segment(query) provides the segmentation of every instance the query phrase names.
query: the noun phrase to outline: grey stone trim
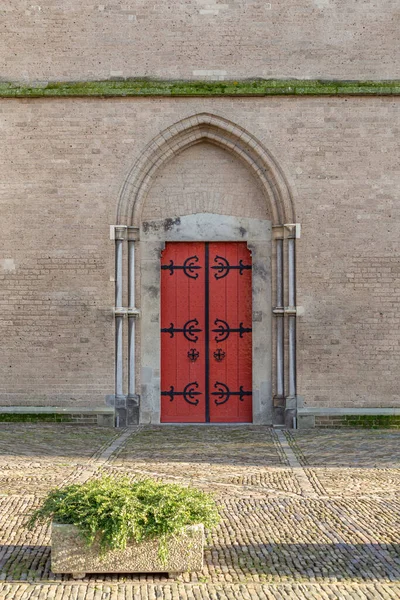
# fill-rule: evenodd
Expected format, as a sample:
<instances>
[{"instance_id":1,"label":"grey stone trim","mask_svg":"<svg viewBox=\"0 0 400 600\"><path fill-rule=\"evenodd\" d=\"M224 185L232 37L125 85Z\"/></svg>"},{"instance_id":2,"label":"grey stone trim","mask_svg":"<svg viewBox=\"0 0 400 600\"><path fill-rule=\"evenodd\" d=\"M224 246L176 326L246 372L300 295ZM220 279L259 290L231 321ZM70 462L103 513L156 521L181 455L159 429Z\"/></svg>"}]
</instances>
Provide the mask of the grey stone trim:
<instances>
[{"instance_id":1,"label":"grey stone trim","mask_svg":"<svg viewBox=\"0 0 400 600\"><path fill-rule=\"evenodd\" d=\"M257 219L236 217L210 213L199 213L180 217L148 221L142 222L140 236L141 242L170 241L204 241L225 241L270 242L271 238L271 226L269 221Z\"/></svg>"},{"instance_id":2,"label":"grey stone trim","mask_svg":"<svg viewBox=\"0 0 400 600\"><path fill-rule=\"evenodd\" d=\"M297 429L305 429L314 428L315 426L315 415L305 415L297 413Z\"/></svg>"},{"instance_id":3,"label":"grey stone trim","mask_svg":"<svg viewBox=\"0 0 400 600\"><path fill-rule=\"evenodd\" d=\"M272 424L272 314L271 281L271 222L266 220L243 218L205 213L200 213L172 219L163 219L142 222L140 233L141 287L141 387L140 423L160 423L160 257L166 241L237 241L246 242L252 253L253 269L252 276L253 321L257 324L253 329L253 424Z\"/></svg>"},{"instance_id":4,"label":"grey stone trim","mask_svg":"<svg viewBox=\"0 0 400 600\"><path fill-rule=\"evenodd\" d=\"M94 407L58 407L48 406L44 407L26 406L0 406L0 414L17 415L48 415L61 414L68 415L67 422L71 424L74 423L80 425L87 424L91 424L104 427L114 427L115 421L114 409L108 406ZM7 422L7 417L4 421Z\"/></svg>"},{"instance_id":5,"label":"grey stone trim","mask_svg":"<svg viewBox=\"0 0 400 600\"><path fill-rule=\"evenodd\" d=\"M336 415L334 416L349 415L353 415L357 416L362 415L391 415L400 416L400 407L364 408L363 407L357 408L339 408L317 407L299 407L297 410L298 416L309 416L307 415L321 416Z\"/></svg>"},{"instance_id":6,"label":"grey stone trim","mask_svg":"<svg viewBox=\"0 0 400 600\"><path fill-rule=\"evenodd\" d=\"M139 239L139 229L138 227L123 225L110 225L110 240L124 240L135 241Z\"/></svg>"},{"instance_id":7,"label":"grey stone trim","mask_svg":"<svg viewBox=\"0 0 400 600\"><path fill-rule=\"evenodd\" d=\"M366 416L400 416L400 408L396 407L368 408L358 407L354 408L317 407L297 407L297 429L303 429L314 428L316 425L316 417L332 417L351 416L355 417Z\"/></svg>"},{"instance_id":8,"label":"grey stone trim","mask_svg":"<svg viewBox=\"0 0 400 600\"><path fill-rule=\"evenodd\" d=\"M114 411L112 407L108 406L90 407L81 407L77 406L73 407L65 407L43 406L38 407L32 406L0 406L0 413L5 414L113 414Z\"/></svg>"}]
</instances>

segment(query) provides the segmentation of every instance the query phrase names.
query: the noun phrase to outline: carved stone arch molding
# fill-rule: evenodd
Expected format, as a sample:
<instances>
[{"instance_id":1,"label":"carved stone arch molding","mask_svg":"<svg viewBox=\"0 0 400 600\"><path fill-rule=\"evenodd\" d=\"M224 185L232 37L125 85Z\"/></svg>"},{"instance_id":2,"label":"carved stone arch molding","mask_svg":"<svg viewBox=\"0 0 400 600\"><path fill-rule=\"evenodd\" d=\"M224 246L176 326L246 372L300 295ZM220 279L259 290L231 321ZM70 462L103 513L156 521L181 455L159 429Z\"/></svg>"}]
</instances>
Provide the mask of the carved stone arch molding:
<instances>
[{"instance_id":1,"label":"carved stone arch molding","mask_svg":"<svg viewBox=\"0 0 400 600\"><path fill-rule=\"evenodd\" d=\"M295 382L295 336L294 239L299 229L294 226L293 202L287 182L281 169L269 151L252 135L241 127L224 118L204 112L182 120L166 129L148 144L132 168L121 190L117 213L117 224L112 229L116 252L115 300L116 334L115 393L109 400L116 408L117 424L124 426L134 422L159 423L160 415L160 254L167 241L246 241L253 254L253 317L255 334L253 338L253 418L255 423L269 424L286 422L290 427L296 401ZM146 197L160 167L188 148L203 142L214 144L238 157L255 175L261 186L271 221L205 213L184 216L166 215L164 219L143 222L141 216ZM140 293L140 310L135 305L135 287ZM136 394L136 384L140 380L140 393ZM135 343L139 342L140 352L136 352ZM272 327L273 314L278 317ZM277 242L274 252L272 242ZM135 278L135 267L139 270Z\"/></svg>"},{"instance_id":2,"label":"carved stone arch molding","mask_svg":"<svg viewBox=\"0 0 400 600\"><path fill-rule=\"evenodd\" d=\"M164 130L149 143L133 166L122 187L117 210L117 224L139 226L142 209L148 192L160 167L175 156L191 146L204 142L212 143L230 152L244 162L256 176L260 183L270 210L273 226L294 222L293 204L288 184L281 169L269 151L252 135L243 128L224 118L206 113L201 113L182 120Z\"/></svg>"}]
</instances>

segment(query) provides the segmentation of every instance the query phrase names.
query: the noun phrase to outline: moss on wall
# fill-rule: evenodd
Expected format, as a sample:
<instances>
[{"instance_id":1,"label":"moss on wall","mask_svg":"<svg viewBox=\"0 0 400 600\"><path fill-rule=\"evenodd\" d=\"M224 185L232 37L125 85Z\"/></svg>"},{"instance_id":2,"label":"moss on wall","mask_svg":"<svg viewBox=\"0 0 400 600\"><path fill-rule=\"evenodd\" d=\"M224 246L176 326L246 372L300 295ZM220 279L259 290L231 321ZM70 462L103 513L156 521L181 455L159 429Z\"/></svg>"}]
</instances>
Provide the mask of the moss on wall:
<instances>
[{"instance_id":1,"label":"moss on wall","mask_svg":"<svg viewBox=\"0 0 400 600\"><path fill-rule=\"evenodd\" d=\"M43 84L30 85L8 82L0 82L0 97L6 98L67 97L120 97L143 96L176 96L180 97L213 96L264 96L279 95L314 96L328 95L332 96L341 95L400 95L400 80L382 81L344 81L314 80L266 80L262 79L229 81L181 81L138 79L128 79L124 80L89 81L81 82L50 82Z\"/></svg>"},{"instance_id":2,"label":"moss on wall","mask_svg":"<svg viewBox=\"0 0 400 600\"><path fill-rule=\"evenodd\" d=\"M396 415L334 415L330 416L315 416L315 426L319 428L322 427L331 428L346 427L372 429L400 429L400 416Z\"/></svg>"},{"instance_id":3,"label":"moss on wall","mask_svg":"<svg viewBox=\"0 0 400 600\"><path fill-rule=\"evenodd\" d=\"M30 422L34 423L39 422L70 422L73 420L71 415L58 414L54 413L36 413L29 414L25 413L22 414L18 413L0 413L0 422Z\"/></svg>"}]
</instances>

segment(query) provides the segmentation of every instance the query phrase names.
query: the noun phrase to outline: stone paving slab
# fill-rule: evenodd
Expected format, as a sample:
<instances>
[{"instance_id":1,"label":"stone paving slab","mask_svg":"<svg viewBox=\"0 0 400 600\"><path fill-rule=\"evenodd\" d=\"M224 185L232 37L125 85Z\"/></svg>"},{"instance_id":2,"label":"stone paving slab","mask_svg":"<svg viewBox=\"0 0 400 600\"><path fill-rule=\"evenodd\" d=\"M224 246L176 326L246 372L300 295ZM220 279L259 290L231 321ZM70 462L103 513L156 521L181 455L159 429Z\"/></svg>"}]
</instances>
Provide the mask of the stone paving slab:
<instances>
[{"instance_id":1,"label":"stone paving slab","mask_svg":"<svg viewBox=\"0 0 400 600\"><path fill-rule=\"evenodd\" d=\"M36 424L37 437L24 425L15 429L17 443L12 453L4 454L11 434L0 427L0 471L24 473L19 480L20 488L11 494L12 486L0 499L0 563L0 600L47 598L82 600L180 598L379 598L400 598L400 543L399 539L400 495L396 493L398 466L400 432L343 431L278 432L266 427L141 427L125 432L106 431L100 428L81 428L73 435L53 423L42 432ZM132 478L152 477L194 485L213 491L221 509L222 521L216 530L208 534L204 571L181 575L174 581L163 575L88 575L81 584L73 583L69 575L56 576L50 572L50 539L47 525L29 533L23 523L52 481L44 478L34 484L24 480L34 469L30 464L38 458L49 467L53 463L60 474L57 484L97 477L104 473L125 474ZM367 481L360 494L360 475ZM369 434L371 441L370 453L365 450ZM323 458L319 456L315 439L319 441ZM390 460L381 448L387 443ZM325 474L331 474L331 488L326 481ZM52 445L52 436L58 438Z\"/></svg>"}]
</instances>

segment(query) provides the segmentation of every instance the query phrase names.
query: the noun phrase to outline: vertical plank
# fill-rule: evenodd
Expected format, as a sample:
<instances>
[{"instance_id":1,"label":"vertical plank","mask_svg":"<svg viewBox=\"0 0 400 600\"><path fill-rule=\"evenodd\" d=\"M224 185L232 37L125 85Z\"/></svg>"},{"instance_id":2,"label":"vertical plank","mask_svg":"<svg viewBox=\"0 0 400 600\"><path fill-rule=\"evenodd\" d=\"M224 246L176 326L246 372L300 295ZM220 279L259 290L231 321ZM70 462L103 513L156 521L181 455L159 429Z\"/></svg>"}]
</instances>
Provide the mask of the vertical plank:
<instances>
[{"instance_id":1,"label":"vertical plank","mask_svg":"<svg viewBox=\"0 0 400 600\"><path fill-rule=\"evenodd\" d=\"M239 270L240 264L251 266L251 255L245 243L210 243L210 296L209 300L210 322L210 418L211 422L252 422L252 332L248 331L240 333L240 323L247 330L252 328L252 278L250 269ZM219 350L225 353L224 359L218 363L213 354ZM241 387L246 394L241 397L239 392ZM219 390L221 397L215 395ZM221 328L219 332L212 331ZM220 269L213 268L220 265Z\"/></svg>"},{"instance_id":2,"label":"vertical plank","mask_svg":"<svg viewBox=\"0 0 400 600\"><path fill-rule=\"evenodd\" d=\"M238 370L239 376L238 386L243 386L243 391L252 391L252 332L243 333L241 339L238 334L239 342ZM237 321L239 327L242 322L245 328L252 328L252 270L244 270L242 276L239 276L240 283L238 297L238 312ZM241 422L252 422L252 396L245 396L243 401L239 403L239 412L238 417ZM251 264L251 254L246 244L238 244L238 261L244 264Z\"/></svg>"},{"instance_id":3,"label":"vertical plank","mask_svg":"<svg viewBox=\"0 0 400 600\"><path fill-rule=\"evenodd\" d=\"M161 422L205 422L205 336L204 319L205 307L204 282L205 278L204 267L204 243L167 243L161 261L161 293ZM200 356L193 363L187 354L192 351ZM196 268L183 269L185 261L188 268L190 264ZM171 397L165 393L171 391L171 385L174 393ZM195 394L190 396L190 389ZM186 335L184 330L186 324Z\"/></svg>"}]
</instances>

